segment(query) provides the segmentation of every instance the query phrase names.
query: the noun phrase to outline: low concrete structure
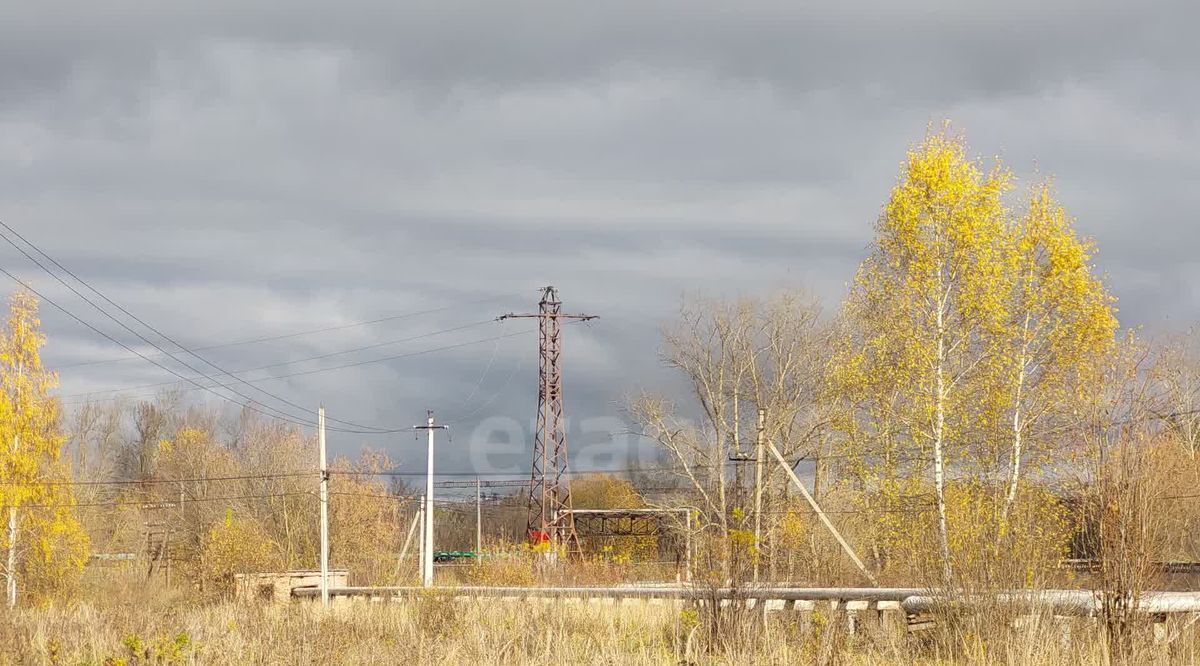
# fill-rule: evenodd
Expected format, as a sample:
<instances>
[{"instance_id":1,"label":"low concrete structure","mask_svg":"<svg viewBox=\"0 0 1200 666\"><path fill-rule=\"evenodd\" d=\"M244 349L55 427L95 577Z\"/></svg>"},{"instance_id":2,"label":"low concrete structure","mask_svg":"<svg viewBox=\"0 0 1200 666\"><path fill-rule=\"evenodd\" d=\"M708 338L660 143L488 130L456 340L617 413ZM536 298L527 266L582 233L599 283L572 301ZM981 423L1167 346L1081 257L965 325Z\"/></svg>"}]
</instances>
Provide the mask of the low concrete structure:
<instances>
[{"instance_id":1,"label":"low concrete structure","mask_svg":"<svg viewBox=\"0 0 1200 666\"><path fill-rule=\"evenodd\" d=\"M254 600L286 603L291 599L296 589L311 588L319 592L321 582L321 571L288 571L286 572L270 572L235 574L236 590L236 599L248 601ZM330 570L329 575L329 586L341 588L346 586L348 581L348 570Z\"/></svg>"},{"instance_id":2,"label":"low concrete structure","mask_svg":"<svg viewBox=\"0 0 1200 666\"><path fill-rule=\"evenodd\" d=\"M879 623L885 623L885 613L906 618L910 632L933 626L936 609L998 603L1026 607L1032 613L1040 610L1065 619L1070 617L1097 618L1101 610L1100 599L1095 592L1084 590L1019 590L984 596L944 596L933 590L914 588L800 588L764 586L733 589L684 586L564 587L336 587L331 584L330 595L333 599L359 598L374 601L398 600L437 593L452 598L490 598L505 602L570 601L581 603L619 604L631 602L651 604L741 606L758 609L764 613L793 611L808 613L820 607L835 613L845 613L852 634L864 615L874 615ZM1168 615L1182 615L1200 619L1200 592L1147 591L1141 595L1135 611L1149 616L1157 624L1165 623ZM294 599L320 598L319 590L301 586L291 593Z\"/></svg>"}]
</instances>

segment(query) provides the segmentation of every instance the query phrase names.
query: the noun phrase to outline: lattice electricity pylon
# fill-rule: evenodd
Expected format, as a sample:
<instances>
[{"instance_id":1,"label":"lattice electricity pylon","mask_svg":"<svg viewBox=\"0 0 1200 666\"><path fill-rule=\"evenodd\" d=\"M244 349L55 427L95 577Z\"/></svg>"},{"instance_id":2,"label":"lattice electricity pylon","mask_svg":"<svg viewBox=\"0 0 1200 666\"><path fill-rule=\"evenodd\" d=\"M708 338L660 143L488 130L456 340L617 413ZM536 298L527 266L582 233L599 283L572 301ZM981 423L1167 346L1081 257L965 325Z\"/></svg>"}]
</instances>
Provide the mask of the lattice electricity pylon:
<instances>
[{"instance_id":1,"label":"lattice electricity pylon","mask_svg":"<svg viewBox=\"0 0 1200 666\"><path fill-rule=\"evenodd\" d=\"M562 387L562 322L566 320L589 321L596 316L562 314L556 288L550 286L543 288L538 314L507 314L498 319L523 318L537 318L539 322L539 380L537 428L535 433L528 509L527 532L530 539L537 542L549 540L556 546L564 546L568 554L576 556L582 553L575 528L568 472L568 452L564 425Z\"/></svg>"}]
</instances>

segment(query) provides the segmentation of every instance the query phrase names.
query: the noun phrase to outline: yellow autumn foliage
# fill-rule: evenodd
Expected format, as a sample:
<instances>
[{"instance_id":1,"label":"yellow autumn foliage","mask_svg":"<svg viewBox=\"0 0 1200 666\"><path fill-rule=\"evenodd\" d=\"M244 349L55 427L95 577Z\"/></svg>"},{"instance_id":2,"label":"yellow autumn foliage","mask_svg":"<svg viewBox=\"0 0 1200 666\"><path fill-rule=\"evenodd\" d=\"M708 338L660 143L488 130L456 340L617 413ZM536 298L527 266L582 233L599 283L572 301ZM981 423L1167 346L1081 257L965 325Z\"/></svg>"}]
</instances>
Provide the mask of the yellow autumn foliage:
<instances>
[{"instance_id":1,"label":"yellow autumn foliage","mask_svg":"<svg viewBox=\"0 0 1200 666\"><path fill-rule=\"evenodd\" d=\"M0 432L0 503L4 508L4 528L0 543L4 549L3 568L10 604L24 594L36 601L73 586L88 557L89 541L73 511L75 500L70 486L63 483L71 478L61 456L66 439L59 430L60 412L59 401L48 394L57 384L57 376L43 367L39 353L46 340L40 329L37 299L22 290L11 297L8 324L0 335Z\"/></svg>"},{"instance_id":2,"label":"yellow autumn foliage","mask_svg":"<svg viewBox=\"0 0 1200 666\"><path fill-rule=\"evenodd\" d=\"M860 269L842 313L841 336L829 368L829 395L841 404L833 423L839 432L844 464L872 521L867 530L880 562L933 559L930 575L944 581L958 568L977 569L1014 548L1028 548L1034 536L1044 537L1047 550L1057 552L1064 539L1042 533L1059 527L1057 500L1047 495L1041 481L1055 474L1057 433L1097 378L1094 370L1111 350L1117 325L1113 300L1091 269L1092 244L1074 234L1072 219L1054 199L1048 183L1035 185L1022 212L1011 211L1005 200L1013 178L1001 164L987 167L968 156L965 140L943 128L910 151L876 225L876 248ZM924 536L938 548L920 555L911 552L913 524L933 529Z\"/></svg>"},{"instance_id":3,"label":"yellow autumn foliage","mask_svg":"<svg viewBox=\"0 0 1200 666\"><path fill-rule=\"evenodd\" d=\"M234 589L234 574L277 570L278 566L275 546L262 527L250 519L235 515L233 511L229 509L224 520L212 525L205 536L201 557L202 578L206 587L216 592L229 594Z\"/></svg>"},{"instance_id":4,"label":"yellow autumn foliage","mask_svg":"<svg viewBox=\"0 0 1200 666\"><path fill-rule=\"evenodd\" d=\"M631 482L608 474L589 474L572 481L571 488L573 507L577 509L637 509L645 507L645 501ZM599 539L592 539L584 545L589 554L607 561L622 564L635 560L653 560L658 558L658 538L653 536L616 536Z\"/></svg>"}]
</instances>

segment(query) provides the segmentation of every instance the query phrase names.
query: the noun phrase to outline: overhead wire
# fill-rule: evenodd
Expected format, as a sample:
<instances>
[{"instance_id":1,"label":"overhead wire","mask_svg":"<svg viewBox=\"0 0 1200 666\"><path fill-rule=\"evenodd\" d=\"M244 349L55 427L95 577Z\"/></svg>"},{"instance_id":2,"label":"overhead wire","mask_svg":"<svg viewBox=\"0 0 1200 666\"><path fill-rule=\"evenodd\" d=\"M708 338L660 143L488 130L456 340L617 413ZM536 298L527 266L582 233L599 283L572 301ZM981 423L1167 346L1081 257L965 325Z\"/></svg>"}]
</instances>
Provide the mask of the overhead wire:
<instances>
[{"instance_id":1,"label":"overhead wire","mask_svg":"<svg viewBox=\"0 0 1200 666\"><path fill-rule=\"evenodd\" d=\"M319 470L301 472L164 479L57 482L36 482L36 485L95 485L114 484L125 485L178 484L190 482L270 479L303 476L319 476ZM136 506L152 508L167 504L178 505L174 500L141 499L94 502L31 503L16 505L22 508L68 508ZM189 496L185 502L210 502L297 496L313 497L314 491L293 491L201 497ZM917 514L934 511L932 504L917 507L854 509L825 509L824 513L834 515ZM408 501L422 499L422 494L382 493L338 490L329 491L331 496L343 496ZM439 510L466 511L477 503L468 497L441 497L437 506ZM635 488L640 495L670 492L689 492L687 486L644 486ZM522 507L498 505L506 497L499 497L477 505L482 508L495 509L518 509ZM806 511L814 514L814 509L802 507L798 509L773 509L762 512L767 515L783 515ZM373 476L376 474L349 470L336 470L329 473ZM26 486L35 484L9 482L1 484ZM1191 496L1159 498L1171 499Z\"/></svg>"},{"instance_id":2,"label":"overhead wire","mask_svg":"<svg viewBox=\"0 0 1200 666\"><path fill-rule=\"evenodd\" d=\"M454 416L442 422L449 426L460 425L464 423L470 423L479 421L474 416L495 402L506 390L515 376L524 366L526 356L521 354L504 380L488 399L464 414ZM584 320L571 320L562 324L563 326L576 325L590 325L590 321ZM482 385L483 375L472 394L476 393ZM459 405L460 409L468 404L469 398ZM508 320L502 317L495 320L502 323ZM528 331L533 332L534 328Z\"/></svg>"},{"instance_id":3,"label":"overhead wire","mask_svg":"<svg viewBox=\"0 0 1200 666\"><path fill-rule=\"evenodd\" d=\"M114 485L168 485L182 483L289 478L320 475L320 471L314 469L273 473L173 478L90 480L82 481L0 481L0 486L30 487L49 486L91 486ZM369 471L332 469L327 471L330 476L367 477L419 476L425 476L426 472ZM605 474L642 471L646 469L663 471L671 468L629 468L625 470L605 470L601 469L571 470L571 474ZM504 471L496 473L457 471L455 472L436 472L434 476L450 476L467 475L484 477L492 475L513 475Z\"/></svg>"},{"instance_id":4,"label":"overhead wire","mask_svg":"<svg viewBox=\"0 0 1200 666\"><path fill-rule=\"evenodd\" d=\"M235 370L228 374L237 375L274 368L304 363L396 344L422 339L492 323L492 320L482 320L467 324L388 341L325 353L314 356ZM94 390L64 395L59 397L66 398L75 398L107 393L132 392L178 385L180 381L167 381L128 387ZM249 382L262 381L287 377L292 375L278 375L244 380Z\"/></svg>"},{"instance_id":5,"label":"overhead wire","mask_svg":"<svg viewBox=\"0 0 1200 666\"><path fill-rule=\"evenodd\" d=\"M33 287L4 268L0 266L0 273L2 273L53 307L87 328L160 368L222 399L239 405L244 408L273 419L282 420L297 425L308 427L312 427L313 423L296 419L289 416L282 416L266 411L257 407L258 401L248 398L246 403L242 403L218 392L211 387L203 385L165 365L153 360L102 330L83 319Z\"/></svg>"},{"instance_id":6,"label":"overhead wire","mask_svg":"<svg viewBox=\"0 0 1200 666\"><path fill-rule=\"evenodd\" d=\"M589 474L621 474L678 471L679 467L656 466L658 467L638 467L611 469L585 469L569 468L564 474L575 476ZM488 478L494 478L504 476L508 477L521 475L528 476L528 471L508 472L484 472L463 470L447 471L435 471L434 476L458 476ZM350 470L331 470L330 474L341 475L351 475L393 477L426 476L428 472L422 471L396 471L362 472ZM693 468L710 469L719 466L723 467L735 464L731 461L718 465L697 465Z\"/></svg>"},{"instance_id":7,"label":"overhead wire","mask_svg":"<svg viewBox=\"0 0 1200 666\"><path fill-rule=\"evenodd\" d=\"M261 413L260 409L255 408L249 403L256 403L276 413L264 415L312 428L315 424L306 417L297 417L277 408L266 405L232 388L206 373L197 369L144 336L98 305L36 259L5 234L0 233L2 238L40 268L107 317L168 357L216 385L248 402L240 403L215 391L212 386L205 387L192 378L188 378L120 342L125 349L199 388L226 400ZM133 320L184 352L218 371L218 376L227 376L271 398L306 414L312 412L309 408L259 387L229 372L168 336L114 301L64 266L0 219L0 225L58 268L105 301ZM327 417L328 421L342 424L348 427L326 427L329 431L364 434L384 434L404 431L408 428L371 426L333 417ZM82 323L80 318L56 305L60 309ZM117 342L111 335L103 334L107 339ZM88 327L95 331L101 332L89 323ZM341 367L352 367L357 364L348 364ZM371 362L377 362L388 359L376 359ZM16 281L14 275L5 272ZM290 376L307 374L302 372Z\"/></svg>"},{"instance_id":8,"label":"overhead wire","mask_svg":"<svg viewBox=\"0 0 1200 666\"><path fill-rule=\"evenodd\" d=\"M409 358L493 341L496 337L505 338L516 337L533 331L523 330L499 336L495 336L423 350L334 366L246 380L250 382L262 382L321 373L354 367ZM407 432L410 428L405 427L392 429L381 429L370 434L379 434L399 432ZM69 396L77 398L88 395L88 392ZM235 371L240 373L249 372L259 368L252 368L247 370ZM182 390L188 391L197 390L196 386ZM66 404L82 404L85 400ZM341 429L329 429L334 431L349 432ZM135 387L124 391L140 390ZM110 400L114 398L107 398L96 401ZM168 381L168 385L177 383Z\"/></svg>"},{"instance_id":9,"label":"overhead wire","mask_svg":"<svg viewBox=\"0 0 1200 666\"><path fill-rule=\"evenodd\" d=\"M499 387L494 391L489 399L477 405L471 410L463 414L446 421L446 425L459 425L466 422L474 416L495 402L505 392L515 376L524 365L526 355L520 355L510 371Z\"/></svg>"},{"instance_id":10,"label":"overhead wire","mask_svg":"<svg viewBox=\"0 0 1200 666\"><path fill-rule=\"evenodd\" d=\"M192 348L196 351L206 351L275 341L355 328L404 319L456 309L465 305L471 305L497 301L495 297L475 300L453 305L405 313L345 324L241 340ZM136 356L85 361L56 365L60 369L116 363L132 360L136 360Z\"/></svg>"},{"instance_id":11,"label":"overhead wire","mask_svg":"<svg viewBox=\"0 0 1200 666\"><path fill-rule=\"evenodd\" d=\"M174 504L174 501L121 500L117 501L70 503L66 502L33 504L0 505L0 508L38 509L55 508L113 507ZM307 491L305 492L287 492L263 494L251 494L211 497L189 497L185 503L257 499L265 499L277 497L298 496L313 496L315 491Z\"/></svg>"},{"instance_id":12,"label":"overhead wire","mask_svg":"<svg viewBox=\"0 0 1200 666\"><path fill-rule=\"evenodd\" d=\"M493 346L490 357L478 380L468 394L456 409L460 409L469 404L482 385L494 364L498 354L501 338L497 337ZM451 425L451 421L443 421L444 424ZM502 328L505 320L499 320Z\"/></svg>"},{"instance_id":13,"label":"overhead wire","mask_svg":"<svg viewBox=\"0 0 1200 666\"><path fill-rule=\"evenodd\" d=\"M0 480L0 486L19 487L95 486L114 485L172 485L182 483L191 483L225 481L291 478L307 476L316 476L320 474L319 470L304 471L264 474L255 474L165 479L143 479L139 480L129 479L96 480L78 481L44 481L22 482L7 480Z\"/></svg>"},{"instance_id":14,"label":"overhead wire","mask_svg":"<svg viewBox=\"0 0 1200 666\"><path fill-rule=\"evenodd\" d=\"M315 411L242 380L228 373L218 365L188 348L120 305L42 250L1 219L0 226L81 285L120 312L186 354L274 400L285 404L306 414ZM305 417L296 417L284 411L255 400L191 365L133 328L86 296L59 275L40 262L6 234L0 231L0 237L37 266L109 319L171 359L244 400L257 402L265 408L275 412L285 418L289 418L311 424ZM327 420L339 423L361 430L378 430L372 427L328 416ZM159 366L164 367L138 351L137 355Z\"/></svg>"}]
</instances>

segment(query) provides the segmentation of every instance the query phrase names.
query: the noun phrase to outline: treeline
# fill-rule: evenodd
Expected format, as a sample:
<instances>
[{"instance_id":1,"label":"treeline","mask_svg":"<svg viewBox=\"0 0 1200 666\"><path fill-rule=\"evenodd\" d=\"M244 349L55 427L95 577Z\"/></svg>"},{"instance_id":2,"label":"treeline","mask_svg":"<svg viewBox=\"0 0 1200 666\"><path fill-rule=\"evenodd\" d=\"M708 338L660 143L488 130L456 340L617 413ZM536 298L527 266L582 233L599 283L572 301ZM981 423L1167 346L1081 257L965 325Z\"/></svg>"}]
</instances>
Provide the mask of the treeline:
<instances>
[{"instance_id":1,"label":"treeline","mask_svg":"<svg viewBox=\"0 0 1200 666\"><path fill-rule=\"evenodd\" d=\"M230 419L216 410L184 404L178 394L164 393L151 402L88 402L63 415L59 401L49 394L57 377L41 366L39 350L45 341L38 329L36 300L21 291L12 298L8 325L1 340L0 374L5 386L0 416L5 443L0 479L6 522L3 571L10 605L24 595L32 600L69 597L77 590L84 565L138 567L148 576L168 574L204 594L227 594L236 572L315 568L317 564L319 532L317 492L320 479L315 439L290 426L262 419L248 409ZM378 473L394 469L396 464L381 453L366 450L355 459L339 458L331 463L331 551L338 565L373 583L397 577L396 545L415 503L402 484Z\"/></svg>"},{"instance_id":2,"label":"treeline","mask_svg":"<svg viewBox=\"0 0 1200 666\"><path fill-rule=\"evenodd\" d=\"M218 411L186 406L170 393L153 402L88 404L72 413L68 449L74 458L75 477L88 484L76 488L80 517L88 529L93 553L104 556L136 555L138 561L162 574L168 566L202 592L228 593L234 572L316 568L319 542L317 449L314 438L289 425L266 421L248 410L225 420ZM392 471L396 464L382 453L366 450L355 459L337 458L331 462L330 549L335 563L368 580L383 580L394 575L396 542L415 503L402 485L378 473Z\"/></svg>"}]
</instances>

